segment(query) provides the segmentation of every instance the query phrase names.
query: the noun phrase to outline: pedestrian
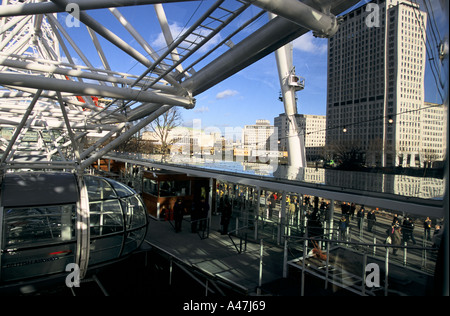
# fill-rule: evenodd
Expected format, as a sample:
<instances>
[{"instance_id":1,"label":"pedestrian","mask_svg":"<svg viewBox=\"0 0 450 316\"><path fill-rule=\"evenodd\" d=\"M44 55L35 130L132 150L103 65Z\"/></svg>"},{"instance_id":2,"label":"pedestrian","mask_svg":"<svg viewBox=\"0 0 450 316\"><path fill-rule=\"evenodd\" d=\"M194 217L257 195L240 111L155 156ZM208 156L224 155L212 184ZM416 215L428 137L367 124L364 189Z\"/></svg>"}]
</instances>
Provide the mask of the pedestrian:
<instances>
[{"instance_id":1,"label":"pedestrian","mask_svg":"<svg viewBox=\"0 0 450 316\"><path fill-rule=\"evenodd\" d=\"M273 214L273 210L275 206L275 202L276 200L274 196L274 194L270 194L268 201L268 219L271 219Z\"/></svg>"},{"instance_id":2,"label":"pedestrian","mask_svg":"<svg viewBox=\"0 0 450 316\"><path fill-rule=\"evenodd\" d=\"M304 205L309 206L310 206L310 196L305 196L304 199Z\"/></svg>"},{"instance_id":3,"label":"pedestrian","mask_svg":"<svg viewBox=\"0 0 450 316\"><path fill-rule=\"evenodd\" d=\"M372 232L374 226L376 222L376 215L374 210L372 209L367 215L368 227L368 231L371 232Z\"/></svg>"},{"instance_id":4,"label":"pedestrian","mask_svg":"<svg viewBox=\"0 0 450 316\"><path fill-rule=\"evenodd\" d=\"M392 224L390 225L400 224L399 217L398 219L398 214L394 214L393 221L392 219Z\"/></svg>"},{"instance_id":5,"label":"pedestrian","mask_svg":"<svg viewBox=\"0 0 450 316\"><path fill-rule=\"evenodd\" d=\"M402 225L403 238L403 242L406 243L411 239L413 242L413 244L417 244L416 243L413 233L414 227L414 223L411 218L406 217Z\"/></svg>"},{"instance_id":6,"label":"pedestrian","mask_svg":"<svg viewBox=\"0 0 450 316\"><path fill-rule=\"evenodd\" d=\"M364 205L362 205L358 211L356 216L357 216L358 225L358 229L361 230L363 226L363 221L365 216L365 212Z\"/></svg>"},{"instance_id":7,"label":"pedestrian","mask_svg":"<svg viewBox=\"0 0 450 316\"><path fill-rule=\"evenodd\" d=\"M436 225L432 240L433 242L432 247L437 248L439 248L441 244L441 242L443 235L443 230L442 230L440 225Z\"/></svg>"},{"instance_id":8,"label":"pedestrian","mask_svg":"<svg viewBox=\"0 0 450 316\"><path fill-rule=\"evenodd\" d=\"M181 232L182 222L184 214L186 211L185 207L181 198L178 198L174 206L173 210L174 210L175 230L176 233Z\"/></svg>"},{"instance_id":9,"label":"pedestrian","mask_svg":"<svg viewBox=\"0 0 450 316\"><path fill-rule=\"evenodd\" d=\"M431 239L431 228L432 222L430 218L428 216L424 222L424 238L425 238L430 241Z\"/></svg>"},{"instance_id":10,"label":"pedestrian","mask_svg":"<svg viewBox=\"0 0 450 316\"><path fill-rule=\"evenodd\" d=\"M395 224L391 225L386 231L387 237L384 243L387 244L392 244L392 238L395 228Z\"/></svg>"},{"instance_id":11,"label":"pedestrian","mask_svg":"<svg viewBox=\"0 0 450 316\"><path fill-rule=\"evenodd\" d=\"M356 208L356 204L352 202L350 207L350 211L351 219L353 220L355 214Z\"/></svg>"},{"instance_id":12,"label":"pedestrian","mask_svg":"<svg viewBox=\"0 0 450 316\"><path fill-rule=\"evenodd\" d=\"M227 196L224 202L224 205L221 217L221 220L222 230L221 234L224 235L228 233L228 228L231 218L232 213L232 209L231 204L228 198Z\"/></svg>"},{"instance_id":13,"label":"pedestrian","mask_svg":"<svg viewBox=\"0 0 450 316\"><path fill-rule=\"evenodd\" d=\"M391 237L392 243L393 246L400 246L402 241L401 229L399 225L395 224L394 229ZM399 248L397 247L393 247L393 251L393 255L396 255Z\"/></svg>"},{"instance_id":14,"label":"pedestrian","mask_svg":"<svg viewBox=\"0 0 450 316\"><path fill-rule=\"evenodd\" d=\"M207 222L209 210L209 205L204 197L201 197L200 203L199 203L197 207L198 207L197 214L198 212L199 230L201 231L205 231L207 226Z\"/></svg>"},{"instance_id":15,"label":"pedestrian","mask_svg":"<svg viewBox=\"0 0 450 316\"><path fill-rule=\"evenodd\" d=\"M339 231L341 239L342 240L346 240L347 237L348 221L346 216L342 216L339 223Z\"/></svg>"},{"instance_id":16,"label":"pedestrian","mask_svg":"<svg viewBox=\"0 0 450 316\"><path fill-rule=\"evenodd\" d=\"M293 201L289 203L289 218L292 224L293 220L294 221L296 210L296 203L295 198Z\"/></svg>"}]
</instances>

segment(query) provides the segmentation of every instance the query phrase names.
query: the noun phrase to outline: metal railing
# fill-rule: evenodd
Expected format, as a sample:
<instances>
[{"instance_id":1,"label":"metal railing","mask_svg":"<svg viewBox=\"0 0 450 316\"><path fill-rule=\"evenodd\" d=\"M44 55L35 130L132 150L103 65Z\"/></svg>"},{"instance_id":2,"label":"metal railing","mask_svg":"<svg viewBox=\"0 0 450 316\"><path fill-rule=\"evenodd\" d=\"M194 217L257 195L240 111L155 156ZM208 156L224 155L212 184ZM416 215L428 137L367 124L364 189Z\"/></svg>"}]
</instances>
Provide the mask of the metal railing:
<instances>
[{"instance_id":1,"label":"metal railing","mask_svg":"<svg viewBox=\"0 0 450 316\"><path fill-rule=\"evenodd\" d=\"M328 234L312 237L308 236L308 227L303 237L295 236L284 236L285 242L284 275L287 275L288 263L301 262L301 294L304 295L304 291L305 273L309 273L325 280L324 288L327 289L330 282L342 287L352 292L364 295L368 295L366 274L367 270L367 260L369 256L384 267L384 279L375 289L384 291L384 295L388 295L389 291L389 279L390 275L389 271L392 263L398 265L402 270L406 267L413 273L420 275L429 274L430 271L424 271L423 266L419 270L408 264L408 253L417 250L424 253L430 253L429 258L436 258L437 249L432 247L408 246L404 244L400 245L395 245L384 243L370 243L338 239L329 239L328 236L337 236L336 232L332 232ZM350 260L355 260L358 256L360 260L359 262L352 261L353 267L359 266L359 270L346 267L342 269L337 273L346 274L348 278L352 278L354 282L340 282L335 279L330 277L331 271L336 272L336 268L335 264L330 262L331 253L339 248L348 250L354 254ZM394 260L391 258L399 250L401 250L402 255ZM312 258L318 266L314 267L309 263L307 263L308 258ZM300 258L295 252L294 249L301 252ZM424 263L423 258L414 259ZM289 255L296 258L289 261ZM370 295L375 295L372 288ZM299 267L299 265L292 264L290 265ZM434 261L428 263L434 265Z\"/></svg>"}]
</instances>

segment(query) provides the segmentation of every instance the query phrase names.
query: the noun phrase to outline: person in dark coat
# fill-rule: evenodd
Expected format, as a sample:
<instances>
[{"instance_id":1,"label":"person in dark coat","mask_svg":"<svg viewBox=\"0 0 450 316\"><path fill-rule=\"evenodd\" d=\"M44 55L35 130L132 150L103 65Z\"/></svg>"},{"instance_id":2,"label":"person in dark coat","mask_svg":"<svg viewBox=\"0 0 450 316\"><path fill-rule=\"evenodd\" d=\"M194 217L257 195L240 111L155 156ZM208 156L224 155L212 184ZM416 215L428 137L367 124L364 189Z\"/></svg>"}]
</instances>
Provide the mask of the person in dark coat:
<instances>
[{"instance_id":1,"label":"person in dark coat","mask_svg":"<svg viewBox=\"0 0 450 316\"><path fill-rule=\"evenodd\" d=\"M173 209L174 211L175 231L177 233L181 231L182 222L184 214L186 210L182 200L180 197L175 204Z\"/></svg>"},{"instance_id":2,"label":"person in dark coat","mask_svg":"<svg viewBox=\"0 0 450 316\"><path fill-rule=\"evenodd\" d=\"M340 221L339 224L339 231L341 240L346 240L347 238L347 234L348 224L349 226L348 220L346 216L342 216Z\"/></svg>"},{"instance_id":3,"label":"person in dark coat","mask_svg":"<svg viewBox=\"0 0 450 316\"><path fill-rule=\"evenodd\" d=\"M221 218L222 231L221 234L224 235L228 233L228 226L230 222L232 213L232 209L230 201L227 199L225 199L225 201L222 213Z\"/></svg>"},{"instance_id":4,"label":"person in dark coat","mask_svg":"<svg viewBox=\"0 0 450 316\"><path fill-rule=\"evenodd\" d=\"M374 224L375 226L376 218L375 212L376 211L372 210L367 214L368 227L368 231L371 232L372 232L373 228Z\"/></svg>"},{"instance_id":5,"label":"person in dark coat","mask_svg":"<svg viewBox=\"0 0 450 316\"><path fill-rule=\"evenodd\" d=\"M202 197L199 204L197 205L196 206L197 210L197 214L199 222L199 230L202 231L206 230L207 225L207 221L209 210L209 205L204 197Z\"/></svg>"},{"instance_id":6,"label":"person in dark coat","mask_svg":"<svg viewBox=\"0 0 450 316\"><path fill-rule=\"evenodd\" d=\"M363 227L363 222L365 215L365 211L364 206L363 204L357 213L357 217L358 227L360 231Z\"/></svg>"},{"instance_id":7,"label":"person in dark coat","mask_svg":"<svg viewBox=\"0 0 450 316\"><path fill-rule=\"evenodd\" d=\"M414 221L410 218L406 218L403 223L402 225L403 241L405 243L407 243L409 240L410 238L413 242L413 244L417 244L416 243L413 232L414 232Z\"/></svg>"}]
</instances>

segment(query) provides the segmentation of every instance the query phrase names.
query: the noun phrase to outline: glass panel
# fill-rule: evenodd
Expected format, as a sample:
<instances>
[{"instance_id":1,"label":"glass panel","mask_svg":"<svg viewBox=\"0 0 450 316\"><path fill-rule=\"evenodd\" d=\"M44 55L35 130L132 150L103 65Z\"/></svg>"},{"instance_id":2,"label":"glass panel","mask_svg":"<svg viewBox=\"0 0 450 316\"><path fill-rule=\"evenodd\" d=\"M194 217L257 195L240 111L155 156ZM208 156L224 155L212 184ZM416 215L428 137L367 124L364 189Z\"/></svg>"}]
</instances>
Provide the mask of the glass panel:
<instances>
[{"instance_id":1,"label":"glass panel","mask_svg":"<svg viewBox=\"0 0 450 316\"><path fill-rule=\"evenodd\" d=\"M118 200L110 200L106 201L90 202L90 217L91 235L92 237L104 235L123 231L123 216L121 207Z\"/></svg>"},{"instance_id":2,"label":"glass panel","mask_svg":"<svg viewBox=\"0 0 450 316\"><path fill-rule=\"evenodd\" d=\"M105 180L101 178L86 176L85 178L85 182L88 190L89 200L92 201L100 200L104 200L112 198L117 198L117 196L111 185Z\"/></svg>"},{"instance_id":3,"label":"glass panel","mask_svg":"<svg viewBox=\"0 0 450 316\"><path fill-rule=\"evenodd\" d=\"M174 196L185 196L190 194L190 181L161 181L160 184L160 195L161 197Z\"/></svg>"},{"instance_id":4,"label":"glass panel","mask_svg":"<svg viewBox=\"0 0 450 316\"><path fill-rule=\"evenodd\" d=\"M158 185L157 181L145 178L143 180L143 192L146 193L156 196L158 196Z\"/></svg>"},{"instance_id":5,"label":"glass panel","mask_svg":"<svg viewBox=\"0 0 450 316\"><path fill-rule=\"evenodd\" d=\"M27 208L8 209L5 213L5 245L9 246L13 245L18 246L23 246L31 244L55 242L71 240L75 238L75 234L74 230L75 224L75 205L61 205L57 206L47 206Z\"/></svg>"},{"instance_id":6,"label":"glass panel","mask_svg":"<svg viewBox=\"0 0 450 316\"><path fill-rule=\"evenodd\" d=\"M146 213L143 204L137 196L133 196L128 198L121 200L122 206L124 210L127 230L128 230L142 226L146 225Z\"/></svg>"},{"instance_id":7,"label":"glass panel","mask_svg":"<svg viewBox=\"0 0 450 316\"><path fill-rule=\"evenodd\" d=\"M109 179L109 181L108 181L113 187L119 197L126 197L134 195L136 192L130 188L121 183Z\"/></svg>"}]
</instances>

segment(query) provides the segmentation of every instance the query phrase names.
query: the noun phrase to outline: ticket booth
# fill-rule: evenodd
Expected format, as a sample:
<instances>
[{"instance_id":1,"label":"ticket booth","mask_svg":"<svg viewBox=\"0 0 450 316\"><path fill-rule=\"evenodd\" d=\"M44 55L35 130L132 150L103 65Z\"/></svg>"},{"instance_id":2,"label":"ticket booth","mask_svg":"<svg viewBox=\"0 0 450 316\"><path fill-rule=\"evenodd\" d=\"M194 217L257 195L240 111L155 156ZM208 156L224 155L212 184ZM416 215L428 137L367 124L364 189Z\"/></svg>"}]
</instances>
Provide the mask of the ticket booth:
<instances>
[{"instance_id":1,"label":"ticket booth","mask_svg":"<svg viewBox=\"0 0 450 316\"><path fill-rule=\"evenodd\" d=\"M194 202L200 200L202 196L208 201L210 189L210 178L193 177L186 174L163 170L155 171L144 171L143 176L142 193L142 197L150 216L156 219L163 220L173 220L173 206L178 198L182 199L187 210L187 215L189 215Z\"/></svg>"}]
</instances>

